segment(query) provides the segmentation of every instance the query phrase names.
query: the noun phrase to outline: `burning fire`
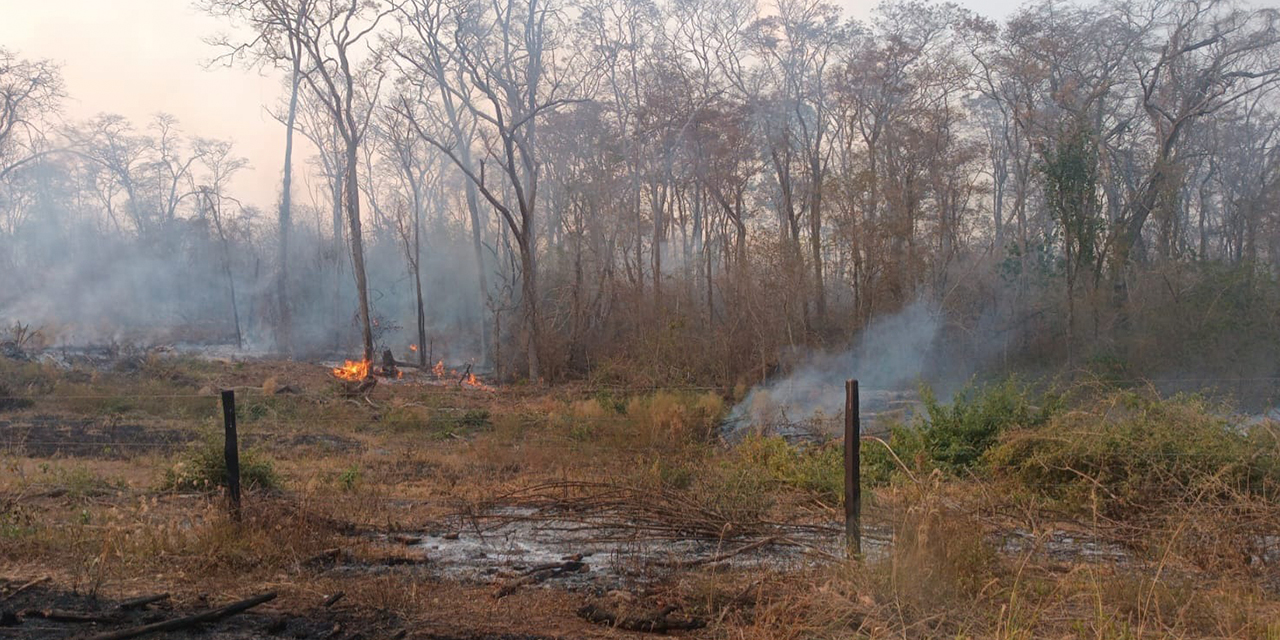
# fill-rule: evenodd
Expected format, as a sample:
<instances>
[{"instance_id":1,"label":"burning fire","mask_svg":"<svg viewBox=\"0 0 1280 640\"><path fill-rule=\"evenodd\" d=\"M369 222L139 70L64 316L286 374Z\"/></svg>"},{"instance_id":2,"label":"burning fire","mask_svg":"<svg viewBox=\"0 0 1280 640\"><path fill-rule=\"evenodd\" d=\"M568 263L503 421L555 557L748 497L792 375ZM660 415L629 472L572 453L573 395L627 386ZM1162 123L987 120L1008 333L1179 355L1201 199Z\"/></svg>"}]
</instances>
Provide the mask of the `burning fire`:
<instances>
[{"instance_id":1,"label":"burning fire","mask_svg":"<svg viewBox=\"0 0 1280 640\"><path fill-rule=\"evenodd\" d=\"M352 381L360 381L370 376L370 361L356 361L346 360L343 366L332 369L333 375L341 379Z\"/></svg>"},{"instance_id":2,"label":"burning fire","mask_svg":"<svg viewBox=\"0 0 1280 640\"><path fill-rule=\"evenodd\" d=\"M409 346L409 350L416 353L418 351L418 347L416 344L412 344L410 345Z\"/></svg>"},{"instance_id":3,"label":"burning fire","mask_svg":"<svg viewBox=\"0 0 1280 640\"><path fill-rule=\"evenodd\" d=\"M443 360L439 360L432 368L432 372L438 379L444 379L457 380L459 386L465 385L476 389L488 391L494 391L493 387L487 385L481 382L476 375L470 372L469 370L463 373L445 367Z\"/></svg>"},{"instance_id":4,"label":"burning fire","mask_svg":"<svg viewBox=\"0 0 1280 640\"><path fill-rule=\"evenodd\" d=\"M466 378L463 380L463 384L479 389L487 391L493 391L493 388L480 382L474 374L468 373Z\"/></svg>"}]
</instances>

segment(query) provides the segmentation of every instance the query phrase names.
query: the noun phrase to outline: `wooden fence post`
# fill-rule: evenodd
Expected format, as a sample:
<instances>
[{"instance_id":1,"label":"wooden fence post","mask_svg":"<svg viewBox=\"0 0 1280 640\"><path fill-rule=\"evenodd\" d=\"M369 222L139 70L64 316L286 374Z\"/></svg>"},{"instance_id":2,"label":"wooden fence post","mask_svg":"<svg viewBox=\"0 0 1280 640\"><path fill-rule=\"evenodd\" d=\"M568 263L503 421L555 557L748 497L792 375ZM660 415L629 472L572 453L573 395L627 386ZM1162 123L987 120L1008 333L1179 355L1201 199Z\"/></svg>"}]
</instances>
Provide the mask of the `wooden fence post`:
<instances>
[{"instance_id":1,"label":"wooden fence post","mask_svg":"<svg viewBox=\"0 0 1280 640\"><path fill-rule=\"evenodd\" d=\"M856 556L861 553L861 531L860 442L859 389L857 380L846 380L846 386L844 449L844 468L845 472L844 485L845 530L848 547L851 554Z\"/></svg>"},{"instance_id":2,"label":"wooden fence post","mask_svg":"<svg viewBox=\"0 0 1280 640\"><path fill-rule=\"evenodd\" d=\"M225 445L224 454L227 479L227 490L230 508L232 516L238 522L241 516L240 474L238 450L238 440L236 422L235 399L233 390L224 390L221 394L224 421L225 437Z\"/></svg>"}]
</instances>

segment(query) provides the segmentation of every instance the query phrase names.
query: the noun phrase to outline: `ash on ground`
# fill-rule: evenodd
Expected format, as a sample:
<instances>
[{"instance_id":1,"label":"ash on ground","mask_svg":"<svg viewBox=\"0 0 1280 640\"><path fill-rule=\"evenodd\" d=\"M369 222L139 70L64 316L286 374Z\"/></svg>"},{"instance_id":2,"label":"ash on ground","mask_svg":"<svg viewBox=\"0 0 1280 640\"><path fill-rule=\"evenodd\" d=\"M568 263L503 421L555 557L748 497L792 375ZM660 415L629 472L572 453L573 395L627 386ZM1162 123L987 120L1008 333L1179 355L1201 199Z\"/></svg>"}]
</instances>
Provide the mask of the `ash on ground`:
<instances>
[{"instance_id":1,"label":"ash on ground","mask_svg":"<svg viewBox=\"0 0 1280 640\"><path fill-rule=\"evenodd\" d=\"M843 386L834 384L822 386L795 386L781 385L757 388L738 404L722 424L722 435L728 442L738 442L749 436L779 436L790 441L824 441L843 436L845 393ZM881 435L887 433L890 425L907 423L919 412L921 403L916 393L897 390L861 390L859 394L861 427L863 435Z\"/></svg>"}]
</instances>

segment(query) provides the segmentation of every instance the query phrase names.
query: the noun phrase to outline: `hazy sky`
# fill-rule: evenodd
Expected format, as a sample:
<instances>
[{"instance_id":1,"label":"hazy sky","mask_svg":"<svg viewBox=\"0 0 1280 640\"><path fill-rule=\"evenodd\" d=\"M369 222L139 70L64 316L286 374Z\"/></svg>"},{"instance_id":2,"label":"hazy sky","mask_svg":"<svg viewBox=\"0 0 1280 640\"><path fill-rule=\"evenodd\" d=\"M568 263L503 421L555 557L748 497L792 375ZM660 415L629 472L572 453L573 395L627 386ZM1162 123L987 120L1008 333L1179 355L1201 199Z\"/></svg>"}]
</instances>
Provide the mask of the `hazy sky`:
<instances>
[{"instance_id":1,"label":"hazy sky","mask_svg":"<svg viewBox=\"0 0 1280 640\"><path fill-rule=\"evenodd\" d=\"M253 166L241 174L233 188L254 204L269 208L276 199L283 145L283 127L271 119L263 105L275 105L282 91L278 78L239 69L205 69L203 65L214 53L203 40L223 28L220 22L196 12L187 0L0 0L0 44L30 58L49 58L62 64L68 95L66 118L77 121L102 112L122 113L141 127L155 112L167 112L177 117L188 134L234 140L240 154L248 158ZM960 0L966 7L992 17L1002 16L1018 4L1017 0ZM852 16L865 17L873 4L872 0L837 0Z\"/></svg>"}]
</instances>

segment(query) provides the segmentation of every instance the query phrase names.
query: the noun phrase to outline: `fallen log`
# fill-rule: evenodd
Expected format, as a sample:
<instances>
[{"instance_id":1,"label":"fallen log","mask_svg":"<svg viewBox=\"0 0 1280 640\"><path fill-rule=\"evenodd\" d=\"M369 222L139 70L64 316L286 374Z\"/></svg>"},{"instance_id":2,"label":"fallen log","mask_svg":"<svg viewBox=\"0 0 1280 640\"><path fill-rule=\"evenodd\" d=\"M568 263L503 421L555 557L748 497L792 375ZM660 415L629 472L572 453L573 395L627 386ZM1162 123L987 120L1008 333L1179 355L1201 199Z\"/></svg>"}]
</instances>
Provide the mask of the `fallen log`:
<instances>
[{"instance_id":1,"label":"fallen log","mask_svg":"<svg viewBox=\"0 0 1280 640\"><path fill-rule=\"evenodd\" d=\"M84 640L124 640L154 633L173 631L206 622L210 622L241 613L276 598L277 592L269 592L249 598L215 609L192 615L134 627L101 633L89 637Z\"/></svg>"},{"instance_id":2,"label":"fallen log","mask_svg":"<svg viewBox=\"0 0 1280 640\"><path fill-rule=\"evenodd\" d=\"M345 596L345 592L340 590L329 596L321 603L324 608L330 608Z\"/></svg>"}]
</instances>

